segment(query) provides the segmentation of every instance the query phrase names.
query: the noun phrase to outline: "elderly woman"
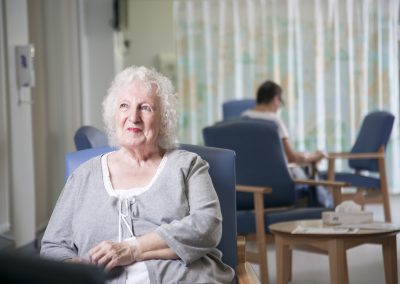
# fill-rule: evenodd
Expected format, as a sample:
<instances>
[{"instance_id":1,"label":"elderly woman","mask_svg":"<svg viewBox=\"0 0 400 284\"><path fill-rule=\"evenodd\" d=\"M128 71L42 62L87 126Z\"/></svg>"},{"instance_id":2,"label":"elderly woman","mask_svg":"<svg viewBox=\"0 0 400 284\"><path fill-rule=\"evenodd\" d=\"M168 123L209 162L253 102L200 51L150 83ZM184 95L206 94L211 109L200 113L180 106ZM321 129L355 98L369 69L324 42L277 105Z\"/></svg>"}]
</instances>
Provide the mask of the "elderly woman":
<instances>
[{"instance_id":1,"label":"elderly woman","mask_svg":"<svg viewBox=\"0 0 400 284\"><path fill-rule=\"evenodd\" d=\"M64 261L94 263L108 270L118 271L117 276L111 280L117 283L231 283L234 274L233 269L221 262L221 253L216 248L221 236L221 214L218 199L208 173L208 164L194 153L176 149L177 99L170 81L161 74L143 67L130 67L118 74L113 82L103 103L103 115L110 143L116 146L118 150L92 159L81 166L70 176L57 203L42 240L41 255L47 257Z\"/></svg>"}]
</instances>

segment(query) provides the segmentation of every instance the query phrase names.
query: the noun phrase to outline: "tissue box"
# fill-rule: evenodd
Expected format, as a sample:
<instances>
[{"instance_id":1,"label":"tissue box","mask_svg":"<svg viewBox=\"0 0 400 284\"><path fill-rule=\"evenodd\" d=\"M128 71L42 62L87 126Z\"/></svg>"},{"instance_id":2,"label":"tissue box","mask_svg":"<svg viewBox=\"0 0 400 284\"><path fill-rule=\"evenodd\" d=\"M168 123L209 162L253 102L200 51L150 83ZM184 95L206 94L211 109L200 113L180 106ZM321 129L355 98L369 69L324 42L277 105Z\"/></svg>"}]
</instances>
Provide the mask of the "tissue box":
<instances>
[{"instance_id":1,"label":"tissue box","mask_svg":"<svg viewBox=\"0 0 400 284\"><path fill-rule=\"evenodd\" d=\"M355 224L368 223L373 222L373 216L372 212L364 211L357 212L351 213L342 213L336 212L330 211L332 212L323 212L322 215L322 219L323 223L331 225L346 224Z\"/></svg>"}]
</instances>

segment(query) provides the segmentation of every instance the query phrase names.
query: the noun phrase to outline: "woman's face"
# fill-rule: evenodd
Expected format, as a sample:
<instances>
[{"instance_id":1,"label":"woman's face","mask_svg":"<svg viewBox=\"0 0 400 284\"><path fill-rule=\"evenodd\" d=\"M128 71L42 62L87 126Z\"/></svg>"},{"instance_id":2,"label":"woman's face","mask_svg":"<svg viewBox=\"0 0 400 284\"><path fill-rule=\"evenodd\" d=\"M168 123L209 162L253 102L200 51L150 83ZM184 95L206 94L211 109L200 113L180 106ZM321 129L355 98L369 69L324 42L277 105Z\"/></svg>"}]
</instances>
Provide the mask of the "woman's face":
<instances>
[{"instance_id":1,"label":"woman's face","mask_svg":"<svg viewBox=\"0 0 400 284\"><path fill-rule=\"evenodd\" d=\"M141 146L158 147L158 142L161 126L161 119L159 99L155 93L155 88L146 88L141 82L135 82L130 86L117 98L116 113L116 131L117 141L120 146L125 148Z\"/></svg>"}]
</instances>

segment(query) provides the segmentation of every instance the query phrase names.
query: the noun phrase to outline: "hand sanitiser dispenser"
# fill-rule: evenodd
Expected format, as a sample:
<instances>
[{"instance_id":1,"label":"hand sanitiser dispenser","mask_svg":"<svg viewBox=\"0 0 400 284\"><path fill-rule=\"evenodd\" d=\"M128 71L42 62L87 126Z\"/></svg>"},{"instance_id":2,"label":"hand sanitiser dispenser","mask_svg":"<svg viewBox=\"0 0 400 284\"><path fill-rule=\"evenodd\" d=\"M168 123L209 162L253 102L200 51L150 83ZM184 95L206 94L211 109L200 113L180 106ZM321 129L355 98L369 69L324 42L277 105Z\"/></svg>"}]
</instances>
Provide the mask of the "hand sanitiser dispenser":
<instances>
[{"instance_id":1,"label":"hand sanitiser dispenser","mask_svg":"<svg viewBox=\"0 0 400 284\"><path fill-rule=\"evenodd\" d=\"M34 47L30 43L26 45L22 45L16 46L16 56L17 78L17 82L19 87L35 87L35 80L33 63L34 51Z\"/></svg>"}]
</instances>

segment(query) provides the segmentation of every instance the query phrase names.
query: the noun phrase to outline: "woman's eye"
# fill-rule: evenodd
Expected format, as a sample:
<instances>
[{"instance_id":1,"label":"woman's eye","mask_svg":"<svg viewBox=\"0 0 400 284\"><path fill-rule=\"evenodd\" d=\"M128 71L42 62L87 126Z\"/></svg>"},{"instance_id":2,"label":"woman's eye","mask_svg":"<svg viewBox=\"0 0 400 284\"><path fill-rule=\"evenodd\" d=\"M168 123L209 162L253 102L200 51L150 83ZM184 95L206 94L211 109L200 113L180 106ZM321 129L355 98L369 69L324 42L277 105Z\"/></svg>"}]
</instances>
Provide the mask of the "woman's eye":
<instances>
[{"instance_id":1,"label":"woman's eye","mask_svg":"<svg viewBox=\"0 0 400 284\"><path fill-rule=\"evenodd\" d=\"M147 111L151 111L151 107L148 105L142 105L141 108L142 110Z\"/></svg>"},{"instance_id":2,"label":"woman's eye","mask_svg":"<svg viewBox=\"0 0 400 284\"><path fill-rule=\"evenodd\" d=\"M121 109L127 109L128 108L128 104L126 103L121 103L119 107Z\"/></svg>"}]
</instances>

